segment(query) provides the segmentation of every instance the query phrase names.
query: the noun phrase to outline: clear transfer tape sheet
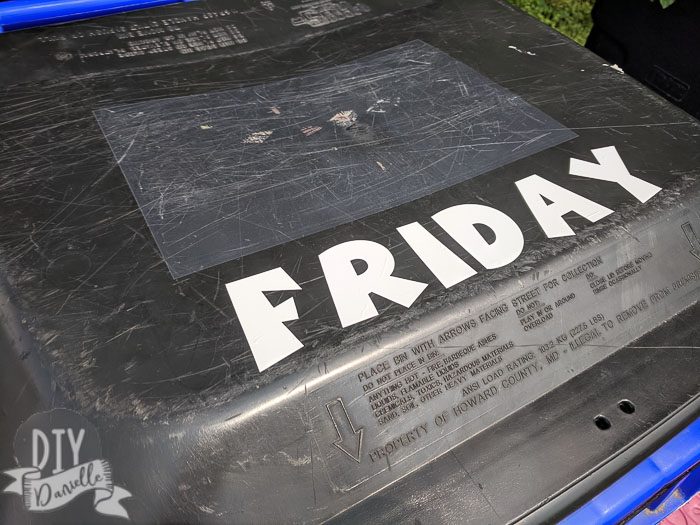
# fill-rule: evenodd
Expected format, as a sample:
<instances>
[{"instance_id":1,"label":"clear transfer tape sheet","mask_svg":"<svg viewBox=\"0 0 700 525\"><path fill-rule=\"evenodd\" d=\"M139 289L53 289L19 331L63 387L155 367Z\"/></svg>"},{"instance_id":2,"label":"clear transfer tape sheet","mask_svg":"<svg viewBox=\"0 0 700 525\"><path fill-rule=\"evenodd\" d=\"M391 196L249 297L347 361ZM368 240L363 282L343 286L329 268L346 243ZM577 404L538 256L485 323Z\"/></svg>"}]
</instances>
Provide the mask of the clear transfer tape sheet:
<instances>
[{"instance_id":1,"label":"clear transfer tape sheet","mask_svg":"<svg viewBox=\"0 0 700 525\"><path fill-rule=\"evenodd\" d=\"M95 114L173 276L176 278L400 205L467 180L576 137L572 131L496 83L428 44L414 41L361 59L298 77L235 90L154 101L98 110Z\"/></svg>"}]
</instances>

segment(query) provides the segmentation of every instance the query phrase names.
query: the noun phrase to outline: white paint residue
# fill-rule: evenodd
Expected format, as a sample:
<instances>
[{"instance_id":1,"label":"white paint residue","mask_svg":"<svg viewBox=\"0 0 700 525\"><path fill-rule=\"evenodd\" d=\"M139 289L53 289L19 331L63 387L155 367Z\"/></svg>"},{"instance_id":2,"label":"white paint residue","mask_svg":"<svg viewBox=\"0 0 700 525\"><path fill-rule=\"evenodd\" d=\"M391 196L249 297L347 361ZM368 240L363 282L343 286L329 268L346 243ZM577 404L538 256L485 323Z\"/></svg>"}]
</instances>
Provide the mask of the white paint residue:
<instances>
[{"instance_id":1,"label":"white paint residue","mask_svg":"<svg viewBox=\"0 0 700 525\"><path fill-rule=\"evenodd\" d=\"M624 73L623 69L616 64L612 64L612 65L605 63L602 65L605 67L609 67L614 70L622 74L624 74Z\"/></svg>"},{"instance_id":2,"label":"white paint residue","mask_svg":"<svg viewBox=\"0 0 700 525\"><path fill-rule=\"evenodd\" d=\"M202 124L201 126L200 124L200 129L205 130L213 129L212 128L212 126L207 124Z\"/></svg>"},{"instance_id":3,"label":"white paint residue","mask_svg":"<svg viewBox=\"0 0 700 525\"><path fill-rule=\"evenodd\" d=\"M530 56L536 56L536 53L530 51L524 50L522 50L515 46L511 45L509 45L508 48L514 50L519 53L524 54L526 54Z\"/></svg>"},{"instance_id":4,"label":"white paint residue","mask_svg":"<svg viewBox=\"0 0 700 525\"><path fill-rule=\"evenodd\" d=\"M371 113L385 113L388 106L392 106L397 107L400 101L400 98L396 98L395 100L389 99L379 99L375 102L368 108L367 108L366 112Z\"/></svg>"},{"instance_id":5,"label":"white paint residue","mask_svg":"<svg viewBox=\"0 0 700 525\"><path fill-rule=\"evenodd\" d=\"M302 127L301 132L307 137L312 135L318 132L323 128L319 126L308 126L303 128Z\"/></svg>"},{"instance_id":6,"label":"white paint residue","mask_svg":"<svg viewBox=\"0 0 700 525\"><path fill-rule=\"evenodd\" d=\"M262 144L274 133L270 130L266 130L264 131L260 131L254 132L247 136L242 142L244 144Z\"/></svg>"},{"instance_id":7,"label":"white paint residue","mask_svg":"<svg viewBox=\"0 0 700 525\"><path fill-rule=\"evenodd\" d=\"M279 451L279 454L283 455L289 464L297 467L309 464L311 463L311 457L307 455L296 458L292 457L287 453L283 451Z\"/></svg>"},{"instance_id":8,"label":"white paint residue","mask_svg":"<svg viewBox=\"0 0 700 525\"><path fill-rule=\"evenodd\" d=\"M375 113L385 113L386 111L385 106L391 102L385 99L379 99L366 110L366 112Z\"/></svg>"},{"instance_id":9,"label":"white paint residue","mask_svg":"<svg viewBox=\"0 0 700 525\"><path fill-rule=\"evenodd\" d=\"M270 108L270 112L276 115L280 115L281 113L280 109L278 107L274 106Z\"/></svg>"},{"instance_id":10,"label":"white paint residue","mask_svg":"<svg viewBox=\"0 0 700 525\"><path fill-rule=\"evenodd\" d=\"M377 165L381 168L382 171L386 171L386 167L379 161L376 161Z\"/></svg>"},{"instance_id":11,"label":"white paint residue","mask_svg":"<svg viewBox=\"0 0 700 525\"><path fill-rule=\"evenodd\" d=\"M161 220L164 220L164 194L162 191L158 200L158 215Z\"/></svg>"},{"instance_id":12,"label":"white paint residue","mask_svg":"<svg viewBox=\"0 0 700 525\"><path fill-rule=\"evenodd\" d=\"M346 110L335 114L329 121L333 123L338 126L348 126L356 122L357 118L357 113L353 110Z\"/></svg>"}]
</instances>

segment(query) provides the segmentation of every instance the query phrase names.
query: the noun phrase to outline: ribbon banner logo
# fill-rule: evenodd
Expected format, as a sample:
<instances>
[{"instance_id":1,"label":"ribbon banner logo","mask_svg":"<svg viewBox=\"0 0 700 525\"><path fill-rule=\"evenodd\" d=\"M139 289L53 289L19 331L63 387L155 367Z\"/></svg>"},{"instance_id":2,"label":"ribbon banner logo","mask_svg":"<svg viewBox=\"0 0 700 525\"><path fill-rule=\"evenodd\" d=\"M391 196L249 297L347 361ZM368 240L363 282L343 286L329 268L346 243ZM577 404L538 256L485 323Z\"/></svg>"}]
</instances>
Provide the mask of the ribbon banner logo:
<instances>
[{"instance_id":1,"label":"ribbon banner logo","mask_svg":"<svg viewBox=\"0 0 700 525\"><path fill-rule=\"evenodd\" d=\"M3 493L22 495L25 508L31 512L46 512L60 509L82 494L93 493L92 505L98 514L129 519L128 512L122 505L121 500L131 497L131 493L113 483L111 466L107 460L100 458L101 446L98 433L92 424L76 412L65 409L56 409L51 411L35 414L20 426L15 437L14 448L20 467L3 471L4 475L11 477L13 481L3 489Z\"/></svg>"}]
</instances>

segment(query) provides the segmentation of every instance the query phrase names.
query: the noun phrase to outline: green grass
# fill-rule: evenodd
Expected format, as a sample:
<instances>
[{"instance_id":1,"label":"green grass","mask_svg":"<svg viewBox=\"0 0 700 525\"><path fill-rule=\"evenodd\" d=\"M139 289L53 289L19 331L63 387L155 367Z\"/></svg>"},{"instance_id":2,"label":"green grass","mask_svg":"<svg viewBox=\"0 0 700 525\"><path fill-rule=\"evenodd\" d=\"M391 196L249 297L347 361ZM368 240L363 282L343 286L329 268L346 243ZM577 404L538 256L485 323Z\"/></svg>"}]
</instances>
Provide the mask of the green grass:
<instances>
[{"instance_id":1,"label":"green grass","mask_svg":"<svg viewBox=\"0 0 700 525\"><path fill-rule=\"evenodd\" d=\"M582 45L584 45L592 25L591 15L590 14L595 0L507 0L511 3Z\"/></svg>"}]
</instances>

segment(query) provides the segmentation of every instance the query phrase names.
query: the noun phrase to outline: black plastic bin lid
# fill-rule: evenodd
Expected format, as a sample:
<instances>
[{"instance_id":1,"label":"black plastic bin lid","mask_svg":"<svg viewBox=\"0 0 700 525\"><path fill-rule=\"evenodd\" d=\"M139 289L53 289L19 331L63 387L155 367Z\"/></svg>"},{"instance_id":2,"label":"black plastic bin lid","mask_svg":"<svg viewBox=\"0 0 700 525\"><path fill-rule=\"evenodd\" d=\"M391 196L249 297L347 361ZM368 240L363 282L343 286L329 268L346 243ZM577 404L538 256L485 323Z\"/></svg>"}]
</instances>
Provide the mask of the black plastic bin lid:
<instances>
[{"instance_id":1,"label":"black plastic bin lid","mask_svg":"<svg viewBox=\"0 0 700 525\"><path fill-rule=\"evenodd\" d=\"M610 479L593 476L655 429L666 440L683 418L697 414L700 362L697 357L700 262L699 123L577 45L499 1L347 1L275 2L194 2L147 12L2 36L0 138L0 273L2 280L0 347L0 468L12 472L1 480L0 518L11 523L91 523L127 518L137 523L421 522L503 523L541 511L551 520ZM87 469L101 480L64 493L58 489ZM556 509L545 502L590 483ZM623 398L635 404L630 414L617 407Z\"/></svg>"}]
</instances>

